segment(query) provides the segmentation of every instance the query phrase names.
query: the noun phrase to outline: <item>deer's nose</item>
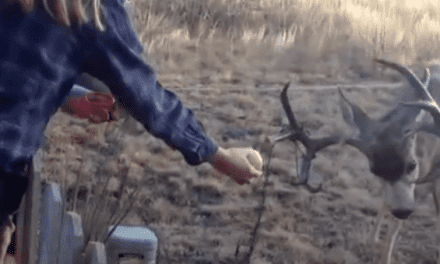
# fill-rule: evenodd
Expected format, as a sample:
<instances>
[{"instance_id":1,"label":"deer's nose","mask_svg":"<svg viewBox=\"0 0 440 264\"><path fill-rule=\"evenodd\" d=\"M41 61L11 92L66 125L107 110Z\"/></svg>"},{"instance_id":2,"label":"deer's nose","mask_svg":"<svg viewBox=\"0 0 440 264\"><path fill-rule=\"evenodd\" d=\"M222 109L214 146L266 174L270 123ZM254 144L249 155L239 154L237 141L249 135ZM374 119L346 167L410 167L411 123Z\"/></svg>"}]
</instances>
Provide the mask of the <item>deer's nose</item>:
<instances>
[{"instance_id":1,"label":"deer's nose","mask_svg":"<svg viewBox=\"0 0 440 264\"><path fill-rule=\"evenodd\" d=\"M393 210L392 213L396 218L403 219L407 219L412 212L412 210L408 210L402 209L400 210Z\"/></svg>"}]
</instances>

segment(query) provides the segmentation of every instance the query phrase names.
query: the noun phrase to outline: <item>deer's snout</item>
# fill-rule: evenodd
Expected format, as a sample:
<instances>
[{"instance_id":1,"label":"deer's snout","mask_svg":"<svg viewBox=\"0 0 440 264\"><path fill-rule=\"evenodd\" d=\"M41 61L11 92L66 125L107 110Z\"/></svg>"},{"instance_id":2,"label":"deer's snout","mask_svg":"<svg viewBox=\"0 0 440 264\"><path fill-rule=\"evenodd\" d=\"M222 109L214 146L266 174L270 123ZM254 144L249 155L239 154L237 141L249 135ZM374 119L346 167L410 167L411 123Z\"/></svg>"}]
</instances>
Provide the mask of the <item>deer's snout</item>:
<instances>
[{"instance_id":1,"label":"deer's snout","mask_svg":"<svg viewBox=\"0 0 440 264\"><path fill-rule=\"evenodd\" d=\"M404 182L387 183L389 182L385 183L386 197L386 202L388 205L392 214L399 219L405 219L409 217L415 208L414 185L415 184L411 184Z\"/></svg>"},{"instance_id":2,"label":"deer's snout","mask_svg":"<svg viewBox=\"0 0 440 264\"><path fill-rule=\"evenodd\" d=\"M414 210L404 209L399 209L397 210L393 210L392 213L396 218L401 219L403 220L408 218L409 216L413 211Z\"/></svg>"}]
</instances>

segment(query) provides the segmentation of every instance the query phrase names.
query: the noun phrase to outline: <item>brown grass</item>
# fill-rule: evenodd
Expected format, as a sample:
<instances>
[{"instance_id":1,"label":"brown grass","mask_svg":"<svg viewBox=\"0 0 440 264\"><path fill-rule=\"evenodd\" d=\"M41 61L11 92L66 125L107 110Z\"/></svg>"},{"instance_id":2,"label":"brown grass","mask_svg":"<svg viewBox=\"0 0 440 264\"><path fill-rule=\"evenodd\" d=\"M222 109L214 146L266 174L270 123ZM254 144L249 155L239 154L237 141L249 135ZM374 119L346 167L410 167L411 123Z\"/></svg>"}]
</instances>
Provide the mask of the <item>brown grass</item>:
<instances>
[{"instance_id":1,"label":"brown grass","mask_svg":"<svg viewBox=\"0 0 440 264\"><path fill-rule=\"evenodd\" d=\"M430 2L426 2L415 5L403 4L399 1L366 1L344 0L319 1L297 0L246 1L234 0L210 0L201 2L194 0L178 1L172 0L160 1L133 0L135 22L140 39L145 46L149 62L157 65L159 71L176 71L183 72L196 66L202 76L206 68L224 71L224 75L242 74L250 69L261 71L284 70L323 73L329 75L341 75L345 77L364 77L372 75L371 58L384 58L406 64L414 64L438 58L439 48L440 18L436 11L439 7Z\"/></svg>"},{"instance_id":2,"label":"brown grass","mask_svg":"<svg viewBox=\"0 0 440 264\"><path fill-rule=\"evenodd\" d=\"M108 226L118 224L127 216L131 209L137 205L137 185L132 183L140 179L130 177L130 173L131 160L124 159L125 155L120 152L121 146L118 130L122 121L100 124L92 124L85 120L78 119L61 112L59 112L53 116L49 127L46 131L47 144L43 153L44 171L45 181L53 181L61 185L65 199L65 209L78 212L82 218L86 246L88 241L104 241L103 234Z\"/></svg>"}]
</instances>

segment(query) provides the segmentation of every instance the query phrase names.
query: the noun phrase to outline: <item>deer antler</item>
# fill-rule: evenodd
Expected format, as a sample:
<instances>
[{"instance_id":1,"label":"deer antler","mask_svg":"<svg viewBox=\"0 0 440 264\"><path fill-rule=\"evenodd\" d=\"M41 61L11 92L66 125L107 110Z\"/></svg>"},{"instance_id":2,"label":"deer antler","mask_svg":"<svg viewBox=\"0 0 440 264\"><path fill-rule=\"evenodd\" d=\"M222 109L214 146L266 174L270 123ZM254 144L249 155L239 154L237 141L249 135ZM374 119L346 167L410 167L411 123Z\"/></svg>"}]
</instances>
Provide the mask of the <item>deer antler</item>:
<instances>
[{"instance_id":1,"label":"deer antler","mask_svg":"<svg viewBox=\"0 0 440 264\"><path fill-rule=\"evenodd\" d=\"M429 98L433 99L432 98L427 90L427 85L429 84L430 78L429 70L427 69L426 68L427 74L427 75L425 83L422 83L421 81L415 74L411 69L406 66L383 60L379 59L375 59L374 61L382 64L397 71L404 76L412 87L415 87L417 92L419 92L419 97L424 98L422 99Z\"/></svg>"},{"instance_id":2,"label":"deer antler","mask_svg":"<svg viewBox=\"0 0 440 264\"><path fill-rule=\"evenodd\" d=\"M336 136L326 137L315 139L309 137L303 129L297 122L294 115L289 102L287 95L287 90L289 87L290 83L287 83L284 87L282 91L280 96L282 105L285 112L289 121L290 126L287 132L277 136L271 137L271 141L275 143L281 141L285 139L289 139L294 142L299 141L303 144L306 149L306 153L303 157L299 180L297 183L292 183L292 185L304 185L312 192L318 192L321 188L321 184L318 188L314 188L308 185L308 181L310 173L311 163L315 156L316 152L325 148L331 145L336 144L341 140L341 136Z\"/></svg>"},{"instance_id":3,"label":"deer antler","mask_svg":"<svg viewBox=\"0 0 440 264\"><path fill-rule=\"evenodd\" d=\"M436 102L433 98L428 89L431 77L430 71L427 67L425 70L425 80L423 83L408 67L394 63L378 59L375 60L375 61L393 69L394 69L403 75L407 80L411 86L415 88L421 100L414 102L401 102L400 104L410 107L416 107L428 111L432 116L434 120L435 125L440 128L440 109Z\"/></svg>"}]
</instances>

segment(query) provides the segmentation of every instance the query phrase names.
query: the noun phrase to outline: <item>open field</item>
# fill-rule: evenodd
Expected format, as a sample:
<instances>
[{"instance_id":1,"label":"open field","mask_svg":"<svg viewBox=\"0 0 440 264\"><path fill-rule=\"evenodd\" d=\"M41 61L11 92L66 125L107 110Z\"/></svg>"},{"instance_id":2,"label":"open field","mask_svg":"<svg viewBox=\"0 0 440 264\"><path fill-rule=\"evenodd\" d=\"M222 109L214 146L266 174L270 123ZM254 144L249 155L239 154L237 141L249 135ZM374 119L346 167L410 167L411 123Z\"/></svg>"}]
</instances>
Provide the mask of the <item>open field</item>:
<instances>
[{"instance_id":1,"label":"open field","mask_svg":"<svg viewBox=\"0 0 440 264\"><path fill-rule=\"evenodd\" d=\"M407 64L417 64L437 58L439 51L440 16L438 12L440 5L431 1L361 0L264 0L260 1L254 0L210 0L201 2L193 0L178 1L172 0L133 0L133 15L140 40L146 45L146 54L149 62L157 66L158 72L184 72L191 71L195 79L204 79L204 70L215 70L230 79L243 77L253 73L263 79L266 71L313 72L334 76L354 78L371 76L374 72L370 58L381 58Z\"/></svg>"},{"instance_id":2,"label":"open field","mask_svg":"<svg viewBox=\"0 0 440 264\"><path fill-rule=\"evenodd\" d=\"M160 238L160 263L239 263L249 250L251 233L256 223L258 210L261 203L263 186L262 182L255 186L239 186L212 170L209 165L193 167L186 164L180 154L171 150L160 141L145 133L135 137L122 133L117 145L113 139L116 131L101 139L103 143L98 143L99 129L96 137L85 142L78 140L73 144L74 152L71 144L61 144L47 152L47 158L56 153L59 161L47 159L45 165L49 175L66 175L71 182L66 185L74 188L77 177L84 179L80 185L89 184L98 190L111 178L108 188L112 198L123 203L118 209L123 214L127 204L135 203L135 212L124 221L131 224L145 224L157 231ZM275 147L269 171L269 184L265 189L267 196L262 221L251 263L372 263L372 246L368 243L379 210L382 205L380 183L369 171L366 158L356 149L346 146L334 146L319 153L314 163L314 171L323 177L323 191L313 195L303 188L289 185L296 175L296 156L299 151L291 142L284 142ZM221 84L222 88L229 91L228 96L210 91L212 97L202 92L203 87L180 90L181 98L189 105L195 105L203 99L203 106L194 107L196 116L205 124L209 134L224 146L252 146L268 155L264 136L276 133L284 120L278 101L279 85L263 86L254 90L242 85ZM425 185L418 189L418 209L405 223L397 242L396 259L401 263L430 263L422 261L435 259L436 249L435 209L430 195L426 195ZM299 120L314 136L347 131L347 127L343 125L336 91L332 89L317 89L313 86L308 89L294 89L289 93L294 110ZM356 101L373 116L385 109L389 93L387 89L353 89L346 94ZM67 127L66 133L53 130L53 134L59 137L90 138L97 125L90 125L85 128L74 123L79 121L60 112L55 115L53 122L54 127ZM89 214L98 211L97 219L102 222L108 221L110 213L94 208L92 202ZM138 192L133 200L127 201L128 193L138 185ZM125 182L125 188L120 187L121 182ZM99 181L95 175L103 175Z\"/></svg>"},{"instance_id":3,"label":"open field","mask_svg":"<svg viewBox=\"0 0 440 264\"><path fill-rule=\"evenodd\" d=\"M139 37L146 46L144 57L157 69L159 81L178 95L204 125L208 133L224 147L251 146L260 151L266 160L268 151L266 136L277 133L286 120L279 101L279 94L284 83L290 81L293 87L289 91L290 101L300 123L314 136L350 132L343 121L335 88L339 83L346 91L347 97L358 104L372 117L376 117L388 109L397 74L383 71L372 63L372 58L383 58L419 67L426 62L437 59L440 16L429 2L417 8L392 1L303 1L209 0L205 1L133 0L133 12ZM81 196L71 195L68 205L83 211L90 235L99 237L99 223L115 222L132 204L133 210L123 222L131 224L145 224L157 231L160 240L159 263L242 263L251 247L253 231L259 210L264 210L250 264L299 264L374 263L373 249L369 241L378 212L382 204L380 182L369 171L367 160L357 149L346 146L334 146L319 152L314 162L314 171L323 177L323 191L316 194L290 184L297 174L296 160L302 150L289 141L275 146L270 167L266 167L269 185L264 189L267 197L262 208L263 182L253 186L238 186L205 164L197 167L187 166L181 155L147 133L137 133L135 127L117 123L94 125L59 112L52 119L46 135L53 142L45 147L44 166L47 178L63 183L65 190L80 191ZM394 257L395 263L436 263L438 234L432 197L423 185L417 188L417 209L404 224L397 241ZM102 204L92 199L102 193L107 193Z\"/></svg>"}]
</instances>

